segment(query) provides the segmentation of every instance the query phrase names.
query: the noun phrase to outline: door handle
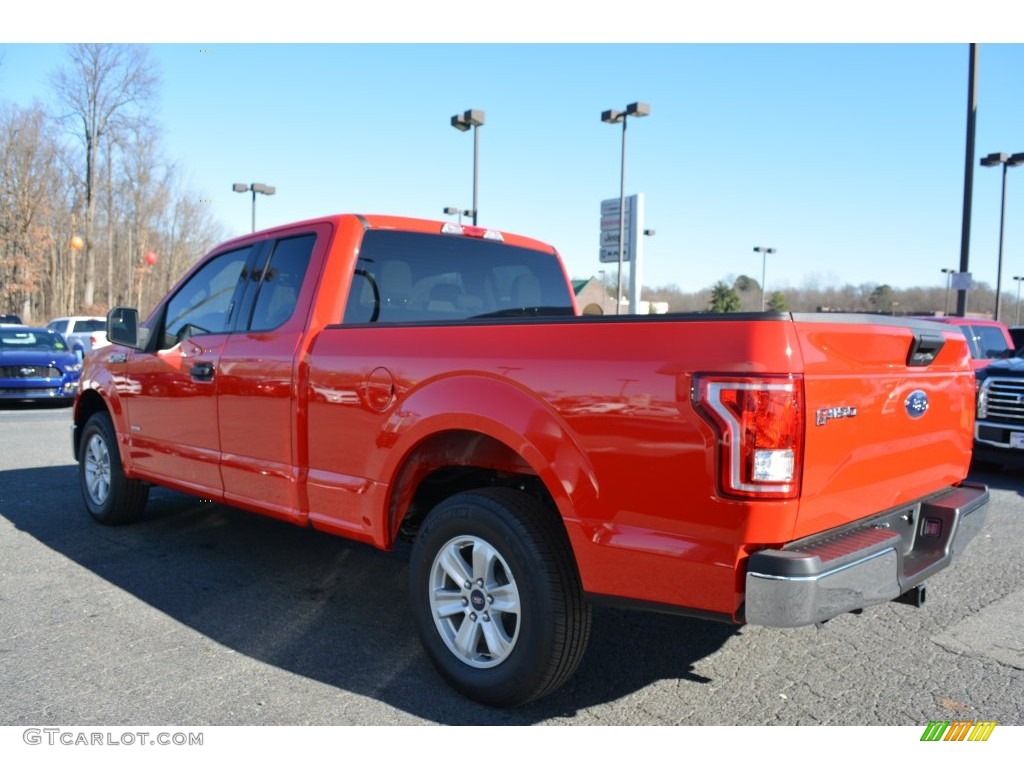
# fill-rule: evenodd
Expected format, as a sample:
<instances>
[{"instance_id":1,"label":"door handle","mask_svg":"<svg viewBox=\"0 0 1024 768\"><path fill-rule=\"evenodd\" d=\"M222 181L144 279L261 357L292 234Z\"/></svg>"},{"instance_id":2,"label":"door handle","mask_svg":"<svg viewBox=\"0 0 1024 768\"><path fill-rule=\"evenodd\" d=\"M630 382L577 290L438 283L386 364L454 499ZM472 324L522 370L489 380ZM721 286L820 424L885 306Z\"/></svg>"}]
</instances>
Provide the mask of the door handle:
<instances>
[{"instance_id":1,"label":"door handle","mask_svg":"<svg viewBox=\"0 0 1024 768\"><path fill-rule=\"evenodd\" d=\"M190 373L193 378L200 381L211 381L214 373L214 367L212 363L208 362L199 362L192 366Z\"/></svg>"}]
</instances>

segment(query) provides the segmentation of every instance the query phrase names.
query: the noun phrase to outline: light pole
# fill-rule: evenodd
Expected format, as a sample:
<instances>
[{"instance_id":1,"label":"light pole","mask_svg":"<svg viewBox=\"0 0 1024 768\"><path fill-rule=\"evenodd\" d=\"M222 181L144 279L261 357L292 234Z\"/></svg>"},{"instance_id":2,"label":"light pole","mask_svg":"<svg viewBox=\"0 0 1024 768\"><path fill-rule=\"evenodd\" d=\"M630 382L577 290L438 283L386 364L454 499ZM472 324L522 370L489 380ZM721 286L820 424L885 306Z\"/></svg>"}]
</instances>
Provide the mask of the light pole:
<instances>
[{"instance_id":1,"label":"light pole","mask_svg":"<svg viewBox=\"0 0 1024 768\"><path fill-rule=\"evenodd\" d=\"M956 272L956 268L942 268L941 272L947 275L947 282L944 309L944 316L948 316L949 312L949 304L951 285L951 276Z\"/></svg>"},{"instance_id":2,"label":"light pole","mask_svg":"<svg viewBox=\"0 0 1024 768\"><path fill-rule=\"evenodd\" d=\"M761 294L761 312L765 311L765 287L766 265L766 258L768 254L774 254L777 250L772 247L764 247L758 246L753 248L753 251L762 254L762 271Z\"/></svg>"},{"instance_id":3,"label":"light pole","mask_svg":"<svg viewBox=\"0 0 1024 768\"><path fill-rule=\"evenodd\" d=\"M626 129L628 116L643 117L650 114L650 105L642 102L635 102L628 105L624 111L608 110L602 111L601 121L610 124L622 123L620 179L620 188L619 215L620 219L618 249L618 277L616 301L616 314L621 314L622 286L622 273L624 249L625 225L625 178L626 156Z\"/></svg>"},{"instance_id":4,"label":"light pole","mask_svg":"<svg viewBox=\"0 0 1024 768\"><path fill-rule=\"evenodd\" d=\"M1020 295L1021 281L1024 281L1024 276L1014 276L1012 279L1017 282L1016 316L1015 321L1015 325L1020 325Z\"/></svg>"},{"instance_id":5,"label":"light pole","mask_svg":"<svg viewBox=\"0 0 1024 768\"><path fill-rule=\"evenodd\" d=\"M252 191L252 231L255 232L255 206L256 194L273 195L276 191L275 187L260 183L253 183L248 185L243 183L235 183L232 187L233 191L243 193L248 191Z\"/></svg>"},{"instance_id":6,"label":"light pole","mask_svg":"<svg viewBox=\"0 0 1024 768\"><path fill-rule=\"evenodd\" d=\"M999 321L1001 293L1001 280L1003 253L1003 243L1006 197L1006 176L1008 167L1014 167L1024 164L1024 152L1017 153L1011 156L1001 152L990 154L980 160L980 164L985 167L1002 166L1002 183L1000 229L997 265L997 274L994 319Z\"/></svg>"},{"instance_id":7,"label":"light pole","mask_svg":"<svg viewBox=\"0 0 1024 768\"><path fill-rule=\"evenodd\" d=\"M470 109L459 115L451 116L451 125L464 133L472 126L474 139L473 172L473 190L472 217L473 225L477 226L478 208L477 190L478 186L478 128L485 123L485 114L483 110Z\"/></svg>"}]
</instances>

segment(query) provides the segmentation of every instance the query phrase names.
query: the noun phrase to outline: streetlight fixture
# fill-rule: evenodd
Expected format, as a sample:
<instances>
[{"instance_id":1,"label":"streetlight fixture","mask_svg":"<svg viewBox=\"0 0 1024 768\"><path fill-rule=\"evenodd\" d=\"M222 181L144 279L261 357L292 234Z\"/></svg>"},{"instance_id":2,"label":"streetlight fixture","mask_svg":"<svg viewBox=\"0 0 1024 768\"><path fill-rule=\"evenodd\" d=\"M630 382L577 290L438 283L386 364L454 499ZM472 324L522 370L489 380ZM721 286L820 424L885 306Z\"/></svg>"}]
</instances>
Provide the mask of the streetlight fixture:
<instances>
[{"instance_id":1,"label":"streetlight fixture","mask_svg":"<svg viewBox=\"0 0 1024 768\"><path fill-rule=\"evenodd\" d=\"M243 193L248 191L252 191L252 231L255 232L255 208L256 194L273 195L276 191L275 187L260 183L253 183L248 185L243 183L235 183L232 187L233 191Z\"/></svg>"},{"instance_id":2,"label":"streetlight fixture","mask_svg":"<svg viewBox=\"0 0 1024 768\"><path fill-rule=\"evenodd\" d=\"M765 311L765 287L766 265L766 258L768 254L774 254L777 250L772 247L764 247L758 246L753 248L753 251L762 254L762 271L761 294L761 312Z\"/></svg>"},{"instance_id":3,"label":"streetlight fixture","mask_svg":"<svg viewBox=\"0 0 1024 768\"><path fill-rule=\"evenodd\" d=\"M474 139L473 172L473 190L472 219L473 225L477 226L478 204L477 194L478 184L478 128L485 124L485 114L483 110L470 109L459 115L451 116L451 125L462 132L468 131L472 126Z\"/></svg>"},{"instance_id":4,"label":"streetlight fixture","mask_svg":"<svg viewBox=\"0 0 1024 768\"><path fill-rule=\"evenodd\" d=\"M622 292L622 273L624 250L625 228L625 178L626 156L626 129L628 116L641 117L650 115L650 105L642 102L635 102L628 105L624 111L612 110L606 110L601 113L601 121L610 124L616 124L621 122L622 126L619 215L620 219L618 249L618 278L616 302L616 314L621 314Z\"/></svg>"},{"instance_id":5,"label":"streetlight fixture","mask_svg":"<svg viewBox=\"0 0 1024 768\"><path fill-rule=\"evenodd\" d=\"M463 215L470 216L473 212L470 210L465 210L452 206L448 206L443 209L443 213L447 215L458 215L458 223L461 224Z\"/></svg>"},{"instance_id":6,"label":"streetlight fixture","mask_svg":"<svg viewBox=\"0 0 1024 768\"><path fill-rule=\"evenodd\" d=\"M954 268L942 268L941 272L947 275L947 282L944 309L944 316L949 316L949 304L951 285L951 276L958 271Z\"/></svg>"},{"instance_id":7,"label":"streetlight fixture","mask_svg":"<svg viewBox=\"0 0 1024 768\"><path fill-rule=\"evenodd\" d=\"M1017 291L1016 310L1016 314L1015 325L1020 325L1020 295L1021 281L1024 281L1024 276L1013 276L1012 279L1017 282Z\"/></svg>"},{"instance_id":8,"label":"streetlight fixture","mask_svg":"<svg viewBox=\"0 0 1024 768\"><path fill-rule=\"evenodd\" d=\"M1024 152L1008 155L1007 153L997 152L988 155L980 160L980 164L985 167L1002 166L1002 186L999 244L997 266L997 274L994 319L999 321L1000 307L1001 280L1003 253L1003 243L1006 197L1006 175L1008 167L1014 167L1024 164Z\"/></svg>"}]
</instances>

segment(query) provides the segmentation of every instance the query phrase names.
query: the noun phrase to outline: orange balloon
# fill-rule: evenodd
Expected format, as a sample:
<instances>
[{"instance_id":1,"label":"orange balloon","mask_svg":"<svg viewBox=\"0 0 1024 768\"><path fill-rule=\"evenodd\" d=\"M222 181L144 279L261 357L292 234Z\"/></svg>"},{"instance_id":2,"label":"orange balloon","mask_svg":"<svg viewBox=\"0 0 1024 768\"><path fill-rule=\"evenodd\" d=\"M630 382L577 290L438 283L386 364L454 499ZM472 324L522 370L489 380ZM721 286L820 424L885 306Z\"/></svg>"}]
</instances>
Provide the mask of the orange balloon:
<instances>
[{"instance_id":1,"label":"orange balloon","mask_svg":"<svg viewBox=\"0 0 1024 768\"><path fill-rule=\"evenodd\" d=\"M153 265L157 262L158 258L155 252L150 251L145 254L144 258L147 264Z\"/></svg>"},{"instance_id":2,"label":"orange balloon","mask_svg":"<svg viewBox=\"0 0 1024 768\"><path fill-rule=\"evenodd\" d=\"M76 235L71 238L70 242L70 246L73 250L77 251L81 250L84 246L84 241L81 237Z\"/></svg>"}]
</instances>

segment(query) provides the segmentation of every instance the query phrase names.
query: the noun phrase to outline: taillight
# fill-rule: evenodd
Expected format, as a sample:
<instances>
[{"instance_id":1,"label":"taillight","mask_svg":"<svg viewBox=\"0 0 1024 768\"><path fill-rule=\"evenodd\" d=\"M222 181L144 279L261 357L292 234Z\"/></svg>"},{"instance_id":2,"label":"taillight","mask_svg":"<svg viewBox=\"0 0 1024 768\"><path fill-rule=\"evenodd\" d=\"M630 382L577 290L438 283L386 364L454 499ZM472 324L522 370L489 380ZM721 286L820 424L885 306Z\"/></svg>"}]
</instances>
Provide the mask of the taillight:
<instances>
[{"instance_id":1,"label":"taillight","mask_svg":"<svg viewBox=\"0 0 1024 768\"><path fill-rule=\"evenodd\" d=\"M800 376L774 377L736 377L698 376L695 383L693 395L697 408L713 426L718 437L718 460L720 487L726 495L763 498L793 498L799 495L804 438L803 382Z\"/></svg>"}]
</instances>

